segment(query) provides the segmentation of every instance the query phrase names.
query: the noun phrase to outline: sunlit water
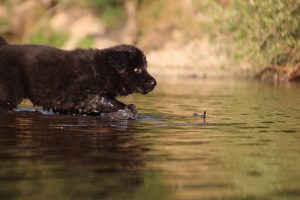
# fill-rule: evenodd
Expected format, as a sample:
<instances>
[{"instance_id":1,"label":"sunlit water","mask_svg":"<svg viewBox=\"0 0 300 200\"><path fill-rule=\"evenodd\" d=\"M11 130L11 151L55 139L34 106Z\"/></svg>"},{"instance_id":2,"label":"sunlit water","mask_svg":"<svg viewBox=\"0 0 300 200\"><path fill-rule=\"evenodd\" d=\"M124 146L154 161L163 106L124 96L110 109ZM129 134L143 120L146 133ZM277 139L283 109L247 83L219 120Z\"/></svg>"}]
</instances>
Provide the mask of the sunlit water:
<instances>
[{"instance_id":1,"label":"sunlit water","mask_svg":"<svg viewBox=\"0 0 300 200\"><path fill-rule=\"evenodd\" d=\"M32 200L65 199L195 199L300 199L300 91L298 86L272 86L257 82L180 80L180 81L160 82L155 92L145 96L137 95L125 98L126 103L135 103L139 112L139 120L118 122L104 121L97 117L69 116L52 115L35 112L0 113L0 199L28 199ZM206 122L194 113L201 114L204 110L208 111Z\"/></svg>"}]
</instances>

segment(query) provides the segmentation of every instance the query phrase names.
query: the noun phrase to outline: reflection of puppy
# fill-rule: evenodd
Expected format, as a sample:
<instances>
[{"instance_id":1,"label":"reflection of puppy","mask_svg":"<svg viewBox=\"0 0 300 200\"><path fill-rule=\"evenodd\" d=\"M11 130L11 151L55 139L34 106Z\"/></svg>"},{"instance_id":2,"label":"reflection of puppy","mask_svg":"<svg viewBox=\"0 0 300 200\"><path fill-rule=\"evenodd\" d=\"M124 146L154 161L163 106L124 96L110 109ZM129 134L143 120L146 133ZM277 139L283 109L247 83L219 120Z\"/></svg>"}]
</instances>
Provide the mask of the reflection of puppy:
<instances>
[{"instance_id":1,"label":"reflection of puppy","mask_svg":"<svg viewBox=\"0 0 300 200\"><path fill-rule=\"evenodd\" d=\"M28 98L36 105L42 106L46 109L52 109L56 112L61 113L76 113L95 114L101 112L111 112L123 109L128 109L134 111L134 105L127 106L114 98L119 95L124 96L135 92L145 94L154 89L156 83L155 79L147 73L147 62L145 56L142 51L135 47L130 45L121 45L101 50L93 49L79 49L71 51L67 51L47 46L37 45L10 45L4 40L0 36L0 111L6 111L17 107L18 103L24 98Z\"/></svg>"}]
</instances>

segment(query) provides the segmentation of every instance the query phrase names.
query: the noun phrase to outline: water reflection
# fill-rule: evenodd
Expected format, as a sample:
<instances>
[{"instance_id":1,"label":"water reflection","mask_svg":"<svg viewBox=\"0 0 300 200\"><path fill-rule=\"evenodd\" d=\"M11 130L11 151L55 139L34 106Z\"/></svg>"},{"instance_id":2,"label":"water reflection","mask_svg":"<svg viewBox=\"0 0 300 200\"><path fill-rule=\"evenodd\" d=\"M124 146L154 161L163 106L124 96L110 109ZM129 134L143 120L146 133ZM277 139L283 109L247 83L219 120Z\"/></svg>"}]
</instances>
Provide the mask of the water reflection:
<instances>
[{"instance_id":1,"label":"water reflection","mask_svg":"<svg viewBox=\"0 0 300 200\"><path fill-rule=\"evenodd\" d=\"M161 84L155 92L149 95L128 97L122 100L137 104L140 115L137 121L108 121L95 117L46 115L36 112L0 113L0 199L59 199L300 199L300 148L299 144L300 136L300 107L299 103L300 95L297 87L272 86L249 82L208 81L184 80L184 82L173 82ZM208 112L206 122L194 113L203 113L204 109Z\"/></svg>"},{"instance_id":2,"label":"water reflection","mask_svg":"<svg viewBox=\"0 0 300 200\"><path fill-rule=\"evenodd\" d=\"M0 114L1 125L0 168L0 194L1 199L7 199L12 197L21 198L29 195L31 199L57 198L58 193L61 198L70 197L88 199L95 197L100 198L112 197L118 195L114 193L117 189L119 195L135 190L145 184L140 170L144 164L141 157L148 149L143 145L138 143L131 133L129 127L132 126L132 122L100 122L95 119L91 118L51 116L46 116L36 113L9 113L11 114Z\"/></svg>"}]
</instances>

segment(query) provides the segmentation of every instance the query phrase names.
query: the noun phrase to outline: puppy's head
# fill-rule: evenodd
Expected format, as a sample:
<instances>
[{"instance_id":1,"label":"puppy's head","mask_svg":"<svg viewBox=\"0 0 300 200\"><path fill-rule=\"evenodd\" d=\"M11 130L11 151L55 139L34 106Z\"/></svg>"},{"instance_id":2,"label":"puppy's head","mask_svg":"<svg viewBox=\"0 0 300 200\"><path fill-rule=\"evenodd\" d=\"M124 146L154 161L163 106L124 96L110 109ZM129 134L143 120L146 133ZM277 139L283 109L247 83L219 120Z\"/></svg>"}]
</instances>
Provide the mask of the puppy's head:
<instances>
[{"instance_id":1,"label":"puppy's head","mask_svg":"<svg viewBox=\"0 0 300 200\"><path fill-rule=\"evenodd\" d=\"M131 45L121 45L111 48L113 58L110 57L110 63L114 69L118 77L120 85L119 86L119 95L127 95L133 93L139 93L146 94L154 89L156 85L156 81L147 71L147 61L145 56L141 50Z\"/></svg>"}]
</instances>

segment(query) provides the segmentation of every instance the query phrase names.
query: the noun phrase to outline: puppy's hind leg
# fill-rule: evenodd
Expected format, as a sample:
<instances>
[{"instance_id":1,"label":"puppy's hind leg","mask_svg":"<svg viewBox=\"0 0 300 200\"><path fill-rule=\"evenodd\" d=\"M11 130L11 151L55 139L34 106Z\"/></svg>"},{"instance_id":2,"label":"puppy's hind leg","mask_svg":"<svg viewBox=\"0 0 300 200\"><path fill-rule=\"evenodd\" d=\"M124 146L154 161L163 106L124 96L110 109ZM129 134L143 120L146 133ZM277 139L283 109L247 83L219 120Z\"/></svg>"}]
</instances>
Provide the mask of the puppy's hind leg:
<instances>
[{"instance_id":1,"label":"puppy's hind leg","mask_svg":"<svg viewBox=\"0 0 300 200\"><path fill-rule=\"evenodd\" d=\"M5 112L15 109L13 108L17 108L17 103L15 99L14 101L14 99L10 94L8 88L4 85L0 83L0 112Z\"/></svg>"}]
</instances>

